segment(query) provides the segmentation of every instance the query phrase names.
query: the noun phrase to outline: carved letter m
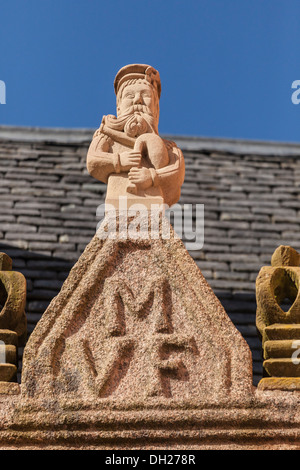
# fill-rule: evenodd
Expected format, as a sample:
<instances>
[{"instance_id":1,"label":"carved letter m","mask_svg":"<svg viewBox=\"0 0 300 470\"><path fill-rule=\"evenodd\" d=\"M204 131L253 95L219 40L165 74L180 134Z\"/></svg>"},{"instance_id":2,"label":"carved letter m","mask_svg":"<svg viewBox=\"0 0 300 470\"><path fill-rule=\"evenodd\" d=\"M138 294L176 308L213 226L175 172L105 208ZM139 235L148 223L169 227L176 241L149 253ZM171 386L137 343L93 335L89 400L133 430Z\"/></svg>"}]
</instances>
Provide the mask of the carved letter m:
<instances>
[{"instance_id":1,"label":"carved letter m","mask_svg":"<svg viewBox=\"0 0 300 470\"><path fill-rule=\"evenodd\" d=\"M130 312L138 318L142 318L149 313L149 308L154 311L156 328L156 333L169 332L170 326L170 315L172 307L170 300L170 287L166 278L162 277L155 277L151 282L147 282L145 286L134 296L124 281L107 281L105 287L104 291L106 318L106 326L112 335L116 336L125 334L124 327L124 306Z\"/></svg>"}]
</instances>

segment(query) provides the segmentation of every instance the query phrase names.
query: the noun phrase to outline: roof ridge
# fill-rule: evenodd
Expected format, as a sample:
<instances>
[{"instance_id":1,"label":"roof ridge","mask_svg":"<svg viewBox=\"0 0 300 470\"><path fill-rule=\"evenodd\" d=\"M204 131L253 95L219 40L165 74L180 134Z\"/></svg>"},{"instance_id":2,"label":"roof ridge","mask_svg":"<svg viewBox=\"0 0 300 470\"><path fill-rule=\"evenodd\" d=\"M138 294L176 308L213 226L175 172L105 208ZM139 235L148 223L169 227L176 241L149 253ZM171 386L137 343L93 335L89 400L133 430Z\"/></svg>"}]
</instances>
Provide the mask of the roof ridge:
<instances>
[{"instance_id":1,"label":"roof ridge","mask_svg":"<svg viewBox=\"0 0 300 470\"><path fill-rule=\"evenodd\" d=\"M300 156L300 143L295 142L267 141L228 138L178 135L162 134L165 138L176 141L177 145L184 150L188 151L213 152L213 151L231 153L243 155L248 154L286 156ZM83 144L91 141L95 129L87 128L57 128L18 126L0 125L0 141L27 142L48 142L62 144Z\"/></svg>"}]
</instances>

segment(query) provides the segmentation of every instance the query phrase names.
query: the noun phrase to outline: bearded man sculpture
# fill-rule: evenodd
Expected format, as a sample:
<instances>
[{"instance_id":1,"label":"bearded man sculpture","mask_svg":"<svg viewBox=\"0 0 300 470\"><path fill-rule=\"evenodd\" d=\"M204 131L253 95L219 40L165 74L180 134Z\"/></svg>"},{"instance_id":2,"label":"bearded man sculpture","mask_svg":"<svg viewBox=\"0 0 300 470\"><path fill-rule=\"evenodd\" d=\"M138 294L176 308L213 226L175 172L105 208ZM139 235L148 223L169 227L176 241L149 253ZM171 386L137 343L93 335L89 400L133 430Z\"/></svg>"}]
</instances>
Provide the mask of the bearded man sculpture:
<instances>
[{"instance_id":1,"label":"bearded man sculpture","mask_svg":"<svg viewBox=\"0 0 300 470\"><path fill-rule=\"evenodd\" d=\"M137 414L145 412L147 423L150 415L156 431L163 421L156 421L158 410L166 410L171 403L169 424L177 417L182 423L182 414L193 408L198 411L199 403L228 403L229 397L239 396L252 390L250 349L232 323L179 238L175 233L157 203L163 203L170 206L178 201L184 177L184 161L182 153L175 143L162 139L158 133L159 101L161 87L158 71L146 65L134 64L122 68L116 76L117 116L105 116L88 150L88 168L91 174L108 185L104 221L72 270L59 295L54 299L31 335L23 354L22 396L35 405L40 399L39 406L49 415L53 414L64 427L67 418L73 427L77 412L84 414L84 423L90 422L90 431L100 440L118 428L127 430L123 436L127 437L129 415L136 424ZM113 218L116 222L113 236L100 236ZM116 215L121 197L126 199L128 211L125 215L122 207ZM135 210L143 214L132 221ZM145 424L143 439L150 434ZM94 419L94 412L99 418L99 426ZM161 433L165 433L167 428L164 423ZM70 411L70 415L65 414L63 407ZM136 210L133 205L145 206ZM128 229L123 219L130 222ZM62 415L55 412L62 409Z\"/></svg>"},{"instance_id":2,"label":"bearded man sculpture","mask_svg":"<svg viewBox=\"0 0 300 470\"><path fill-rule=\"evenodd\" d=\"M128 204L147 201L151 203L164 203L170 206L177 202L180 196L180 190L185 175L184 160L182 153L175 143L161 138L158 134L159 108L159 100L161 92L161 85L159 73L151 66L140 64L131 64L120 69L116 76L114 83L115 92L117 97L117 117L112 115L104 116L100 127L95 133L88 152L87 165L89 173L98 180L108 184L106 202L118 208L119 196L127 197Z\"/></svg>"}]
</instances>

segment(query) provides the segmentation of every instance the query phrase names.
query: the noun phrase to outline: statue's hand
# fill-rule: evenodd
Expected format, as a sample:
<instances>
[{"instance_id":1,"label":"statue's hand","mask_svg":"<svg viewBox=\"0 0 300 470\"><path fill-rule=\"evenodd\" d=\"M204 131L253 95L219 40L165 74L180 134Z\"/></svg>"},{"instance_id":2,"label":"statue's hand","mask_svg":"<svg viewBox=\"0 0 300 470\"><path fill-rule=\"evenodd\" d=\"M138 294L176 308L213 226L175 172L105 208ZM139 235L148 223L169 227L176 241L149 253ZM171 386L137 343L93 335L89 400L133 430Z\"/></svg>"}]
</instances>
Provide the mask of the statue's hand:
<instances>
[{"instance_id":1,"label":"statue's hand","mask_svg":"<svg viewBox=\"0 0 300 470\"><path fill-rule=\"evenodd\" d=\"M144 190L152 186L153 182L151 173L149 169L147 168L132 168L129 172L129 178L130 182L134 184L140 189L144 189Z\"/></svg>"},{"instance_id":2,"label":"statue's hand","mask_svg":"<svg viewBox=\"0 0 300 470\"><path fill-rule=\"evenodd\" d=\"M134 151L125 151L127 152L122 152L120 155L120 159L121 171L128 172L131 168L136 168L140 165L142 156L140 152Z\"/></svg>"}]
</instances>

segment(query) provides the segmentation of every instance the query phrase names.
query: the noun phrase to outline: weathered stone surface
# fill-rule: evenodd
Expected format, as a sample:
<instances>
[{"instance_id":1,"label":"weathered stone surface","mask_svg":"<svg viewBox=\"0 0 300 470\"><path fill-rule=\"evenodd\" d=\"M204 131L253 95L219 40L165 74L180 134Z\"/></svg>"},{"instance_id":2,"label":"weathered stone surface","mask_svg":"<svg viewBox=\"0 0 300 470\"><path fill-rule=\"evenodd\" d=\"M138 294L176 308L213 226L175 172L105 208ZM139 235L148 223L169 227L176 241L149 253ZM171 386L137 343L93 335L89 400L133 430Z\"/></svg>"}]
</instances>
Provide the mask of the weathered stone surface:
<instances>
[{"instance_id":1,"label":"weathered stone surface","mask_svg":"<svg viewBox=\"0 0 300 470\"><path fill-rule=\"evenodd\" d=\"M277 248L272 256L271 263L272 267L289 266L299 266L300 264L300 254L294 249L291 247L282 245Z\"/></svg>"},{"instance_id":2,"label":"weathered stone surface","mask_svg":"<svg viewBox=\"0 0 300 470\"><path fill-rule=\"evenodd\" d=\"M18 336L16 332L7 330L0 330L0 341L2 341L7 345L12 345L17 346L18 344Z\"/></svg>"},{"instance_id":3,"label":"weathered stone surface","mask_svg":"<svg viewBox=\"0 0 300 470\"><path fill-rule=\"evenodd\" d=\"M24 344L27 334L27 325L25 312L26 296L26 281L23 275L20 273L12 271L12 259L4 253L0 253L0 382L8 382L16 379L17 367L17 350L18 344ZM4 394L6 388L2 387L1 393Z\"/></svg>"},{"instance_id":4,"label":"weathered stone surface","mask_svg":"<svg viewBox=\"0 0 300 470\"><path fill-rule=\"evenodd\" d=\"M284 351L280 358L274 358L268 359L264 361L264 368L269 375L275 377L286 377L290 378L292 377L296 377L300 378L300 363L292 360L292 358L288 358L284 357ZM291 354L294 352L291 350Z\"/></svg>"},{"instance_id":5,"label":"weathered stone surface","mask_svg":"<svg viewBox=\"0 0 300 470\"><path fill-rule=\"evenodd\" d=\"M22 381L22 397L35 399L60 397L85 403L90 400L97 400L107 406L117 403L125 407L142 406L146 408L154 403L175 406L178 401L196 405L202 402L217 402L222 398L251 394L252 388L251 353L246 343L229 319L225 312L181 242L172 231L170 239L162 239L162 233L170 228L164 218L158 239L142 240L141 236L124 239L122 233L114 240L94 238L72 270L59 295L52 302L33 332L24 351ZM102 237L106 219L101 228Z\"/></svg>"},{"instance_id":6,"label":"weathered stone surface","mask_svg":"<svg viewBox=\"0 0 300 470\"><path fill-rule=\"evenodd\" d=\"M6 363L7 364L1 363L0 364L0 382L9 382L14 378L16 377L17 369L17 368L15 365Z\"/></svg>"},{"instance_id":7,"label":"weathered stone surface","mask_svg":"<svg viewBox=\"0 0 300 470\"><path fill-rule=\"evenodd\" d=\"M0 313L0 328L15 331L22 342L26 336L26 317L25 313L26 295L26 281L24 277L21 273L12 271L0 271L0 302L2 306Z\"/></svg>"},{"instance_id":8,"label":"weathered stone surface","mask_svg":"<svg viewBox=\"0 0 300 470\"><path fill-rule=\"evenodd\" d=\"M300 378L290 377L267 377L269 378L264 378L260 381L259 386L259 390L264 391L274 391L279 390L283 391L292 392L296 391L299 392L300 390Z\"/></svg>"},{"instance_id":9,"label":"weathered stone surface","mask_svg":"<svg viewBox=\"0 0 300 470\"><path fill-rule=\"evenodd\" d=\"M254 392L249 396L237 401L221 400L215 406L204 402L193 408L181 403L174 407L168 400L159 406L154 404L144 411L139 407L134 408L115 403L110 407L102 401L102 407L98 401L90 401L83 406L80 402L74 401L24 400L21 395L0 397L0 442L1 449L98 449L121 450L148 449L189 450L196 449L285 450L300 449L300 394L296 393L263 390Z\"/></svg>"},{"instance_id":10,"label":"weathered stone surface","mask_svg":"<svg viewBox=\"0 0 300 470\"><path fill-rule=\"evenodd\" d=\"M21 390L20 387L21 386L17 383L11 382L0 382L0 395L19 395Z\"/></svg>"},{"instance_id":11,"label":"weathered stone surface","mask_svg":"<svg viewBox=\"0 0 300 470\"><path fill-rule=\"evenodd\" d=\"M11 271L12 269L12 259L4 253L0 253L0 271Z\"/></svg>"},{"instance_id":12,"label":"weathered stone surface","mask_svg":"<svg viewBox=\"0 0 300 470\"><path fill-rule=\"evenodd\" d=\"M269 340L287 340L300 339L300 324L284 324L276 323L274 324L269 326L265 328L264 333L264 337L266 341Z\"/></svg>"},{"instance_id":13,"label":"weathered stone surface","mask_svg":"<svg viewBox=\"0 0 300 470\"><path fill-rule=\"evenodd\" d=\"M272 257L272 267L262 267L256 282L257 302L257 327L262 337L264 353L264 369L270 377L289 378L300 377L300 370L298 356L300 343L299 339L300 331L300 271L299 264L300 256L296 250L287 246L280 246L275 251ZM283 390L287 390L286 380L265 380L259 384L259 388L267 391L269 384L271 390L283 386ZM283 308L283 302L287 298L290 304L285 312ZM289 390L293 390L292 379L289 379ZM299 386L295 381L295 390Z\"/></svg>"},{"instance_id":14,"label":"weathered stone surface","mask_svg":"<svg viewBox=\"0 0 300 470\"><path fill-rule=\"evenodd\" d=\"M282 339L278 340L264 341L264 359L287 358L291 359L292 354L296 350L293 347L294 340L284 340Z\"/></svg>"}]
</instances>

